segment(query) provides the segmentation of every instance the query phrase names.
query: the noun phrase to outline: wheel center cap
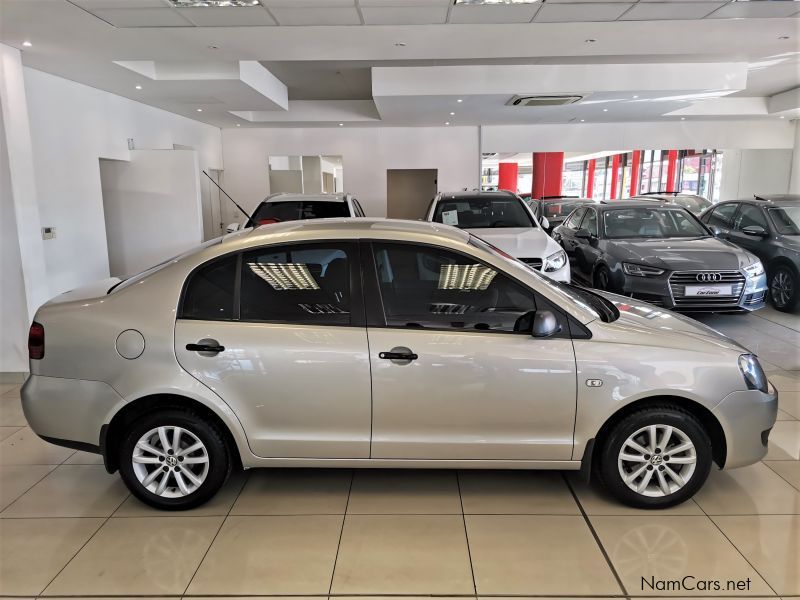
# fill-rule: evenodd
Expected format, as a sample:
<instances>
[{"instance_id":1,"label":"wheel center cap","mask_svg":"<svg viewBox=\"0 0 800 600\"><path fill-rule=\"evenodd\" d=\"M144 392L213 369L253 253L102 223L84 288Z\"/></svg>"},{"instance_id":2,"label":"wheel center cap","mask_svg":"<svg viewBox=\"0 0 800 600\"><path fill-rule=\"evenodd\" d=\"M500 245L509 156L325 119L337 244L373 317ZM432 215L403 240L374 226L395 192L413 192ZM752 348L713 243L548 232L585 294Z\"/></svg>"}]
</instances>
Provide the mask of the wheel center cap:
<instances>
[{"instance_id":1,"label":"wheel center cap","mask_svg":"<svg viewBox=\"0 0 800 600\"><path fill-rule=\"evenodd\" d=\"M651 457L650 461L652 465L656 466L662 464L663 460L662 456L660 454L656 454Z\"/></svg>"},{"instance_id":2,"label":"wheel center cap","mask_svg":"<svg viewBox=\"0 0 800 600\"><path fill-rule=\"evenodd\" d=\"M174 456L168 456L166 459L166 464L171 467L175 467L178 463L178 459Z\"/></svg>"}]
</instances>

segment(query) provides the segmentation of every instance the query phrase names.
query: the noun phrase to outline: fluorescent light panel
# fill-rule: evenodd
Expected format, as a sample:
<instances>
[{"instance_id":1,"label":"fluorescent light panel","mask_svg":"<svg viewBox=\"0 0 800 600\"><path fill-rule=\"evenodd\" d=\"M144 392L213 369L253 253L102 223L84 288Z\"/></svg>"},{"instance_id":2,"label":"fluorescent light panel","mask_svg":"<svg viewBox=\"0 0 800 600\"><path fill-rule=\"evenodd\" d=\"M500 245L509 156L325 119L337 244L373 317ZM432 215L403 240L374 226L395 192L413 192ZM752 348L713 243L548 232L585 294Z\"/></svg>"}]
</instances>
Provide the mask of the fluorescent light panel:
<instances>
[{"instance_id":1,"label":"fluorescent light panel","mask_svg":"<svg viewBox=\"0 0 800 600\"><path fill-rule=\"evenodd\" d=\"M260 5L259 0L169 0L170 4L177 8L215 7L251 7Z\"/></svg>"},{"instance_id":2,"label":"fluorescent light panel","mask_svg":"<svg viewBox=\"0 0 800 600\"><path fill-rule=\"evenodd\" d=\"M486 290L494 278L498 273L491 268L478 264L469 265L461 264L446 264L440 266L440 272L438 285L438 289L445 290L452 290L471 291L478 290L482 291Z\"/></svg>"},{"instance_id":3,"label":"fluorescent light panel","mask_svg":"<svg viewBox=\"0 0 800 600\"><path fill-rule=\"evenodd\" d=\"M265 280L274 289L278 291L295 290L318 290L320 287L311 274L306 264L302 263L261 263L256 262L247 264L253 273Z\"/></svg>"},{"instance_id":4,"label":"fluorescent light panel","mask_svg":"<svg viewBox=\"0 0 800 600\"><path fill-rule=\"evenodd\" d=\"M540 0L455 0L455 5L492 5L515 4L532 4L540 2Z\"/></svg>"}]
</instances>

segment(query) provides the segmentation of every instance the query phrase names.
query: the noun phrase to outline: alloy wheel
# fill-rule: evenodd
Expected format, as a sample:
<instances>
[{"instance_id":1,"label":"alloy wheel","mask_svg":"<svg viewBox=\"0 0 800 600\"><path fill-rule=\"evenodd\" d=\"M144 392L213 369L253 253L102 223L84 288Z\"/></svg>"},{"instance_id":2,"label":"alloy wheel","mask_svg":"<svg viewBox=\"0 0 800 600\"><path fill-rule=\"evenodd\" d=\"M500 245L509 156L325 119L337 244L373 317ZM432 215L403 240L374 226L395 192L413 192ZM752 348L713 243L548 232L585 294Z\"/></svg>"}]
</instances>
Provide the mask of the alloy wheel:
<instances>
[{"instance_id":1,"label":"alloy wheel","mask_svg":"<svg viewBox=\"0 0 800 600\"><path fill-rule=\"evenodd\" d=\"M142 487L154 494L164 498L179 498L187 496L198 490L203 484L209 472L209 454L207 448L197 436L185 428L174 426L162 426L152 429L142 435L136 444L131 458L133 471Z\"/></svg>"},{"instance_id":2,"label":"alloy wheel","mask_svg":"<svg viewBox=\"0 0 800 600\"><path fill-rule=\"evenodd\" d=\"M629 436L621 446L618 458L618 468L620 476L628 488L641 495L652 497L662 497L675 493L686 485L694 473L697 463L697 451L691 439L681 430L673 426L657 424L642 427Z\"/></svg>"},{"instance_id":3,"label":"alloy wheel","mask_svg":"<svg viewBox=\"0 0 800 600\"><path fill-rule=\"evenodd\" d=\"M772 299L776 306L783 307L789 304L794 294L794 283L790 274L785 270L779 270L773 277L770 286L770 291Z\"/></svg>"}]
</instances>

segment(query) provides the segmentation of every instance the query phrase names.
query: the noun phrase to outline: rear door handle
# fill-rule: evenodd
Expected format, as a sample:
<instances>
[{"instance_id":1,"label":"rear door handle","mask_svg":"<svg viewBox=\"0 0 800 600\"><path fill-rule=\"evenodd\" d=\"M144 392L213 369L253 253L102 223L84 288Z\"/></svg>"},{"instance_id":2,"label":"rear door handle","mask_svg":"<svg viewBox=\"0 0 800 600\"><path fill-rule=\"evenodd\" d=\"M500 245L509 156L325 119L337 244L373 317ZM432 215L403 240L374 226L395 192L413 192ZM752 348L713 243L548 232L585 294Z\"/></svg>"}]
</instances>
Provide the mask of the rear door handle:
<instances>
[{"instance_id":1,"label":"rear door handle","mask_svg":"<svg viewBox=\"0 0 800 600\"><path fill-rule=\"evenodd\" d=\"M379 358L389 360L405 360L412 361L418 359L418 354L411 352L404 352L391 351L387 352L379 352Z\"/></svg>"},{"instance_id":2,"label":"rear door handle","mask_svg":"<svg viewBox=\"0 0 800 600\"><path fill-rule=\"evenodd\" d=\"M197 352L218 353L225 351L225 347L217 343L213 343L205 342L201 341L200 343L191 343L186 345L186 350L191 351Z\"/></svg>"}]
</instances>

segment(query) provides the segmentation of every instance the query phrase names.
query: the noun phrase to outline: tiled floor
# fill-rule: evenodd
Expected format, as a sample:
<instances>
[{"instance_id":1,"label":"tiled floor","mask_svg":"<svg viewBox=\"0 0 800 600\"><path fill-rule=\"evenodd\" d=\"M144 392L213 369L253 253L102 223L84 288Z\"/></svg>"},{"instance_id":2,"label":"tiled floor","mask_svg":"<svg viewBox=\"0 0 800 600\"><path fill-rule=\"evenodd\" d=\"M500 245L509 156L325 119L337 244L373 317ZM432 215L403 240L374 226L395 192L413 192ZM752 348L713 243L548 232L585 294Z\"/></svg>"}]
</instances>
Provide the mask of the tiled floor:
<instances>
[{"instance_id":1,"label":"tiled floor","mask_svg":"<svg viewBox=\"0 0 800 600\"><path fill-rule=\"evenodd\" d=\"M18 386L0 383L0 596L134 597L225 596L359 597L398 595L413 597L536 596L540 597L731 596L774 598L800 596L800 316L779 314L767 309L753 316L706 316L702 320L738 339L759 354L781 394L781 418L774 428L768 458L754 466L728 472L714 471L696 498L674 509L654 513L623 507L572 474L550 472L267 470L237 474L213 501L195 511L175 514L152 511L130 496L117 476L108 476L96 456L50 446L31 433L20 410ZM696 579L742 582L743 589L660 590L656 582L688 576Z\"/></svg>"}]
</instances>

